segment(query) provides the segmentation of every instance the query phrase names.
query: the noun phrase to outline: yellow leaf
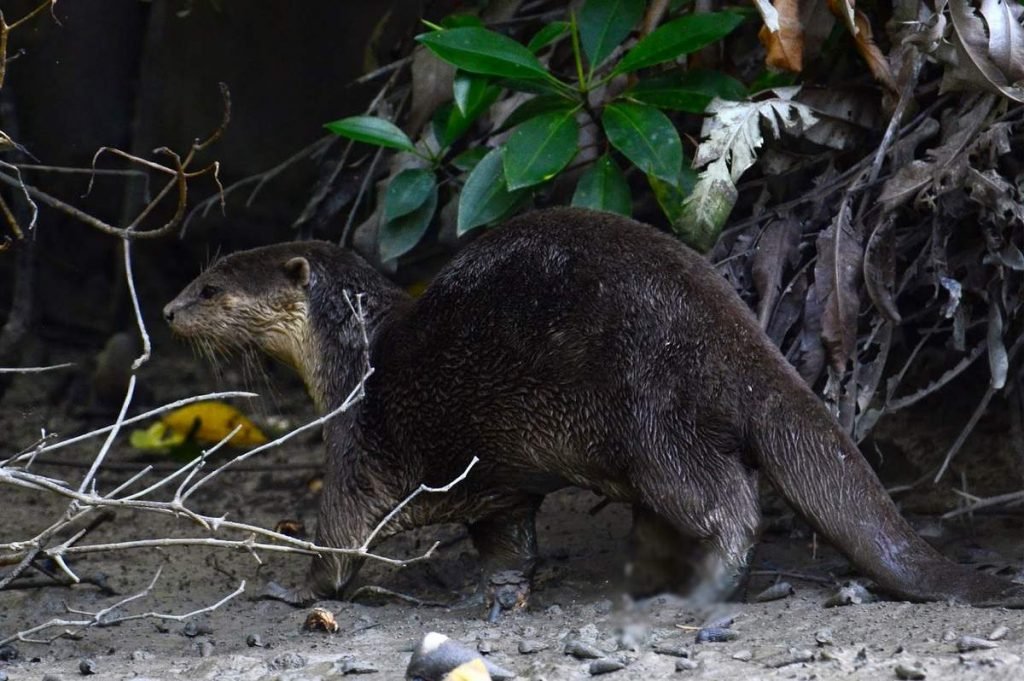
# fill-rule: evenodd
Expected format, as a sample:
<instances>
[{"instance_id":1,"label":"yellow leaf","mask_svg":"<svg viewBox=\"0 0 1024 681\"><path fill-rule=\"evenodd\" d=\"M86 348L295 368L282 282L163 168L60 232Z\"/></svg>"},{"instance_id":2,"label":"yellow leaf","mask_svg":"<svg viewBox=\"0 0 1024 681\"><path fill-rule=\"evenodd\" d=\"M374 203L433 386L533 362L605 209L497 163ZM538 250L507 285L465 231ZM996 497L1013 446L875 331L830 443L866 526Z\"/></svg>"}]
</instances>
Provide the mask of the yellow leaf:
<instances>
[{"instance_id":1,"label":"yellow leaf","mask_svg":"<svg viewBox=\"0 0 1024 681\"><path fill-rule=\"evenodd\" d=\"M444 681L492 681L483 661L477 658L456 668L444 677Z\"/></svg>"},{"instance_id":2,"label":"yellow leaf","mask_svg":"<svg viewBox=\"0 0 1024 681\"><path fill-rule=\"evenodd\" d=\"M802 69L804 42L804 30L800 18L800 9L798 0L775 0L772 4L777 13L778 31L772 31L767 24L760 29L759 37L767 52L766 61L767 66L799 73Z\"/></svg>"},{"instance_id":3,"label":"yellow leaf","mask_svg":"<svg viewBox=\"0 0 1024 681\"><path fill-rule=\"evenodd\" d=\"M234 407L221 402L208 401L195 403L170 412L162 418L162 423L168 428L185 437L191 436L199 443L216 443L223 439L237 426L242 426L229 442L232 446L241 447L256 446L267 442L267 438L258 427Z\"/></svg>"}]
</instances>

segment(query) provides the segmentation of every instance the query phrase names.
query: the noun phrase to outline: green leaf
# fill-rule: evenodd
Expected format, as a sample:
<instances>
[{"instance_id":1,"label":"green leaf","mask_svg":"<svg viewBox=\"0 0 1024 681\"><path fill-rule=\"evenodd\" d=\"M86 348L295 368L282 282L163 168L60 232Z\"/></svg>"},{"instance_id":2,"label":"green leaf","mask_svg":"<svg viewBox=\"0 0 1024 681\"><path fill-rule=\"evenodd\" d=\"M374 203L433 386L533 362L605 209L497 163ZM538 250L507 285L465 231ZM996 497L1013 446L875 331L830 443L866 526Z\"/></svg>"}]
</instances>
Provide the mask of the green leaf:
<instances>
[{"instance_id":1,"label":"green leaf","mask_svg":"<svg viewBox=\"0 0 1024 681\"><path fill-rule=\"evenodd\" d=\"M682 55L694 52L725 37L743 21L743 16L730 12L707 13L690 14L662 25L636 44L615 67L613 74L626 73L674 59Z\"/></svg>"},{"instance_id":2,"label":"green leaf","mask_svg":"<svg viewBox=\"0 0 1024 681\"><path fill-rule=\"evenodd\" d=\"M659 205L671 224L676 225L682 216L685 200L690 196L697 178L695 171L688 166L684 166L674 182L667 182L652 175L646 176Z\"/></svg>"},{"instance_id":3,"label":"green leaf","mask_svg":"<svg viewBox=\"0 0 1024 681\"><path fill-rule=\"evenodd\" d=\"M378 250L381 260L388 260L399 257L413 248L422 238L428 228L438 204L438 193L436 184L432 184L424 202L413 211L396 218L385 220L381 225L378 237Z\"/></svg>"},{"instance_id":4,"label":"green leaf","mask_svg":"<svg viewBox=\"0 0 1024 681\"><path fill-rule=\"evenodd\" d=\"M527 100L515 109L501 125L499 131L514 127L528 120L543 114L555 112L567 111L576 108L578 104L560 95L542 94Z\"/></svg>"},{"instance_id":5,"label":"green leaf","mask_svg":"<svg viewBox=\"0 0 1024 681\"><path fill-rule=\"evenodd\" d=\"M622 102L614 102L605 106L602 118L602 125L610 143L646 174L653 175L668 182L673 182L678 178L682 163L682 145L677 131L669 119L660 111L647 105Z\"/></svg>"},{"instance_id":6,"label":"green leaf","mask_svg":"<svg viewBox=\"0 0 1024 681\"><path fill-rule=\"evenodd\" d=\"M482 20L478 16L471 14L452 14L445 17L439 24L446 29L450 29L466 27L484 27Z\"/></svg>"},{"instance_id":7,"label":"green leaf","mask_svg":"<svg viewBox=\"0 0 1024 681\"><path fill-rule=\"evenodd\" d=\"M703 113L707 106L714 97L731 100L742 100L746 95L746 89L741 82L718 71L694 71L676 75L643 79L624 94L627 98L660 108L696 113Z\"/></svg>"},{"instance_id":8,"label":"green leaf","mask_svg":"<svg viewBox=\"0 0 1024 681\"><path fill-rule=\"evenodd\" d=\"M398 173L389 183L385 196L385 220L389 221L408 214L420 207L436 187L436 181L432 172L424 169L406 169Z\"/></svg>"},{"instance_id":9,"label":"green leaf","mask_svg":"<svg viewBox=\"0 0 1024 681\"><path fill-rule=\"evenodd\" d=\"M519 43L499 33L478 27L462 27L418 35L417 39L440 58L465 71L486 75L529 80L553 79L533 53Z\"/></svg>"},{"instance_id":10,"label":"green leaf","mask_svg":"<svg viewBox=\"0 0 1024 681\"><path fill-rule=\"evenodd\" d=\"M486 147L473 147L461 153L451 160L451 165L462 172L470 172L489 151Z\"/></svg>"},{"instance_id":11,"label":"green leaf","mask_svg":"<svg viewBox=\"0 0 1024 681\"><path fill-rule=\"evenodd\" d=\"M467 93L464 102L467 107L465 115L457 106L450 103L441 106L435 111L432 121L434 136L441 148L447 148L463 135L472 125L475 121L497 99L502 89L494 84L487 84L482 90ZM476 86L469 86L469 90L474 90Z\"/></svg>"},{"instance_id":12,"label":"green leaf","mask_svg":"<svg viewBox=\"0 0 1024 681\"><path fill-rule=\"evenodd\" d=\"M583 49L592 68L599 66L626 37L643 16L645 5L644 0L587 0L583 6L579 18L580 37Z\"/></svg>"},{"instance_id":13,"label":"green leaf","mask_svg":"<svg viewBox=\"0 0 1024 681\"><path fill-rule=\"evenodd\" d=\"M609 155L604 155L593 164L579 179L571 204L576 206L620 214L628 217L632 215L632 204L630 190L624 174Z\"/></svg>"},{"instance_id":14,"label":"green leaf","mask_svg":"<svg viewBox=\"0 0 1024 681\"><path fill-rule=\"evenodd\" d=\"M467 178L459 199L457 225L457 235L460 236L479 226L498 220L507 215L529 194L528 190L521 190L510 192L507 188L502 168L502 156L500 148L491 151L479 162Z\"/></svg>"},{"instance_id":15,"label":"green leaf","mask_svg":"<svg viewBox=\"0 0 1024 681\"><path fill-rule=\"evenodd\" d=\"M555 21L546 25L533 36L527 45L527 49L535 54L548 45L562 37L569 30L569 23L564 21Z\"/></svg>"},{"instance_id":16,"label":"green leaf","mask_svg":"<svg viewBox=\"0 0 1024 681\"><path fill-rule=\"evenodd\" d=\"M565 167L578 152L578 128L574 110L543 114L527 121L516 128L505 145L503 155L504 173L508 188L514 190L538 184L551 178Z\"/></svg>"},{"instance_id":17,"label":"green leaf","mask_svg":"<svg viewBox=\"0 0 1024 681\"><path fill-rule=\"evenodd\" d=\"M379 146L410 151L416 151L410 139L397 126L385 119L369 116L353 116L328 123L323 126L336 135Z\"/></svg>"},{"instance_id":18,"label":"green leaf","mask_svg":"<svg viewBox=\"0 0 1024 681\"><path fill-rule=\"evenodd\" d=\"M492 85L487 77L457 70L453 80L453 90L454 100L459 111L463 116L470 117L472 112L479 112L491 104L498 93L499 89Z\"/></svg>"}]
</instances>

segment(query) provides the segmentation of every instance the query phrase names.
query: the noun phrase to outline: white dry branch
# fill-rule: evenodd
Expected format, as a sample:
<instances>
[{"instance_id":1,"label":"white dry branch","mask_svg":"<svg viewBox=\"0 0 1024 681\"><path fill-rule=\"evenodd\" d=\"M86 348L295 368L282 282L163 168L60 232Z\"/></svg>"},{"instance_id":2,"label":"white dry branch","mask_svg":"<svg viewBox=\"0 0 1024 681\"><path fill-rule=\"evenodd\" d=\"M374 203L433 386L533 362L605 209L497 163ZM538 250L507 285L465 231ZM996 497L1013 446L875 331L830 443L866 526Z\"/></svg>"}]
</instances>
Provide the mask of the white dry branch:
<instances>
[{"instance_id":1,"label":"white dry branch","mask_svg":"<svg viewBox=\"0 0 1024 681\"><path fill-rule=\"evenodd\" d=\"M370 552L370 545L387 523L421 493L444 493L465 479L479 460L475 457L461 474L443 487L420 486L394 508L359 546L347 548L323 546L255 525L227 520L227 516L210 516L188 506L189 497L228 468L277 447L303 433L321 426L342 412L348 411L363 398L365 382L375 371L370 367L366 317L361 295L344 295L361 330L366 347L365 372L339 407L271 441L247 451L200 477L209 457L232 439L238 427L195 459L142 487L140 483L154 471L147 465L108 492L98 490L96 480L111 447L124 426L195 401L232 396L253 397L253 393L233 392L209 394L183 399L131 418L126 417L134 392L136 377L132 374L121 410L113 424L67 440L53 442L53 436L43 431L36 443L0 461L0 485L22 488L67 499L69 504L61 516L32 538L0 544L0 565L16 565L11 571L0 577L0 591L40 559L49 558L72 584L82 581L67 562L68 557L94 553L158 547L201 546L248 552L260 564L259 551L307 555L340 554L375 560L394 566L402 566L429 558L440 544L435 541L424 553L402 560ZM165 537L120 540L104 543L82 543L95 524L97 512L109 513L113 508L183 517L200 526L207 534L232 533L236 538L201 536L177 538ZM35 473L30 469L38 454L101 436L107 435L85 476L76 484ZM244 590L244 582L236 592L213 606L181 616L150 613L109 619L110 612L130 601L148 594L153 585L136 595L98 612L68 611L90 617L82 620L57 619L11 635L1 641L17 640L28 641L33 633L58 626L89 627L144 617L182 619L217 607ZM161 501L153 498L158 491L170 488L176 482L173 494ZM135 303L135 286L128 287Z\"/></svg>"}]
</instances>

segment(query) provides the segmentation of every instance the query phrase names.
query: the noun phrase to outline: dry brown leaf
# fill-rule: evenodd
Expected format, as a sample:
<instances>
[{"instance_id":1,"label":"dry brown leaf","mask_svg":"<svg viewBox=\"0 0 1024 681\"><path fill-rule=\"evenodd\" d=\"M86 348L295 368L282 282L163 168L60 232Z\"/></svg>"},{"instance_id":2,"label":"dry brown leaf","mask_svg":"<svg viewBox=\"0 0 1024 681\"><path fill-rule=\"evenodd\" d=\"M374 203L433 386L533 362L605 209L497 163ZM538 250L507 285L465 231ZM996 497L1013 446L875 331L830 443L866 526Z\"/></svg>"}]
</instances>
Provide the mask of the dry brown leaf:
<instances>
[{"instance_id":1,"label":"dry brown leaf","mask_svg":"<svg viewBox=\"0 0 1024 681\"><path fill-rule=\"evenodd\" d=\"M798 0L776 0L770 7L776 12L774 17L766 11L762 2L755 2L766 24L759 30L759 38L767 51L766 62L767 66L799 73L802 69L804 41L802 25L800 19L800 8ZM772 30L773 20L777 21L778 30Z\"/></svg>"},{"instance_id":2,"label":"dry brown leaf","mask_svg":"<svg viewBox=\"0 0 1024 681\"><path fill-rule=\"evenodd\" d=\"M752 277L760 298L758 304L757 313L762 329L767 329L782 283L782 274L799 245L800 231L800 222L791 215L786 215L783 219L768 225L758 242L757 249L752 262Z\"/></svg>"},{"instance_id":3,"label":"dry brown leaf","mask_svg":"<svg viewBox=\"0 0 1024 681\"><path fill-rule=\"evenodd\" d=\"M1019 21L1024 8L1017 4L1012 5L1005 0L982 0L980 10L988 27L989 39L988 38L989 54L993 62L1007 77L1010 82L1024 80L1024 30Z\"/></svg>"},{"instance_id":4,"label":"dry brown leaf","mask_svg":"<svg viewBox=\"0 0 1024 681\"><path fill-rule=\"evenodd\" d=\"M855 24L858 29L854 36L858 51L869 67L874 77L893 92L897 91L895 80L886 57L874 41L870 21L863 12L857 9L855 17Z\"/></svg>"},{"instance_id":5,"label":"dry brown leaf","mask_svg":"<svg viewBox=\"0 0 1024 681\"><path fill-rule=\"evenodd\" d=\"M1024 103L1024 88L1011 83L1008 73L1004 72L990 57L991 47L985 24L966 0L949 0L948 4L953 28L950 38L956 47L958 57L956 66L945 70L942 86L942 90L955 89L965 82L974 87L997 92L1015 101ZM1010 58L1010 68L1016 68L1013 64L1022 57L1013 54ZM1002 51L1002 38L996 38L997 47Z\"/></svg>"},{"instance_id":6,"label":"dry brown leaf","mask_svg":"<svg viewBox=\"0 0 1024 681\"><path fill-rule=\"evenodd\" d=\"M843 373L855 350L857 337L857 317L860 304L857 287L862 264L863 248L860 235L854 230L851 217L850 201L844 199L833 222L817 239L818 258L815 269L815 284L822 307L822 327L821 336L828 354L830 366L839 374Z\"/></svg>"}]
</instances>

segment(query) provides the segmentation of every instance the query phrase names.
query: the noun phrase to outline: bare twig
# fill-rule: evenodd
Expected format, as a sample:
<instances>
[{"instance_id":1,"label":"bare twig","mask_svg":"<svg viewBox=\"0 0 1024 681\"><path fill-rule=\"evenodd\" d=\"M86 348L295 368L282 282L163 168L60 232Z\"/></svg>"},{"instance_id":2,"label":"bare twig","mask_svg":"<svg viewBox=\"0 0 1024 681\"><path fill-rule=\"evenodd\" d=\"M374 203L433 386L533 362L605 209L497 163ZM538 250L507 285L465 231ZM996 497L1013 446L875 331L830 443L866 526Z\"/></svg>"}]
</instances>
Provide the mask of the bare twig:
<instances>
[{"instance_id":1,"label":"bare twig","mask_svg":"<svg viewBox=\"0 0 1024 681\"><path fill-rule=\"evenodd\" d=\"M54 365L34 367L0 367L0 374L20 374L39 373L75 367L75 363L62 363Z\"/></svg>"}]
</instances>

